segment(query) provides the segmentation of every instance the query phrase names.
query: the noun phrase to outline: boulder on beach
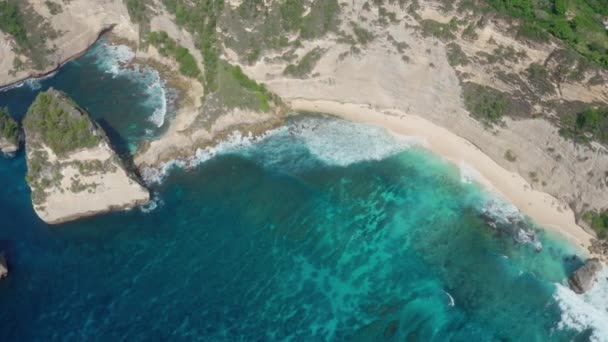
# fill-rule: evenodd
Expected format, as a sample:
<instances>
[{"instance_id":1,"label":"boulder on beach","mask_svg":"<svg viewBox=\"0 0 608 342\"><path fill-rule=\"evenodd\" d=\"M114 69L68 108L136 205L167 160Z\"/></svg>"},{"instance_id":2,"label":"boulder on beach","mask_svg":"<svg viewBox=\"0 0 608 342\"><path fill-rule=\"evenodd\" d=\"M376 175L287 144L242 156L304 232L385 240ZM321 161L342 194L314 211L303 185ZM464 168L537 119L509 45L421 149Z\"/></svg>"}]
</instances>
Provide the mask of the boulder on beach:
<instances>
[{"instance_id":1,"label":"boulder on beach","mask_svg":"<svg viewBox=\"0 0 608 342\"><path fill-rule=\"evenodd\" d=\"M592 287L597 277L598 272L602 269L602 265L598 258L593 258L587 260L584 265L583 265L574 272L571 275L568 280L570 287L573 291L579 294L585 293L587 291Z\"/></svg>"}]
</instances>

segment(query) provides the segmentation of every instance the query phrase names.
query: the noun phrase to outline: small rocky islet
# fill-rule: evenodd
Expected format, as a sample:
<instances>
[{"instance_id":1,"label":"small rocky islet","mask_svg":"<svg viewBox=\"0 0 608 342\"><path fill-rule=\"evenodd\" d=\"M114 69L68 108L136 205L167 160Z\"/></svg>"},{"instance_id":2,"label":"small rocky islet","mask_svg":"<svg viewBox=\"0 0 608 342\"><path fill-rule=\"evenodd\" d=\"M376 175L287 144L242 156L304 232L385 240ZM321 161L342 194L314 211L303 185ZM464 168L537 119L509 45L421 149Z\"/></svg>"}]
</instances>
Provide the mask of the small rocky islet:
<instances>
[{"instance_id":1,"label":"small rocky islet","mask_svg":"<svg viewBox=\"0 0 608 342\"><path fill-rule=\"evenodd\" d=\"M124 163L112 148L109 140L103 129L91 119L88 113L62 92L52 88L39 94L29 108L23 122L28 170L26 179L31 191L34 210L45 223L56 224L115 210L128 209L148 202L150 198L148 190L142 185L137 177L125 167Z\"/></svg>"}]
</instances>

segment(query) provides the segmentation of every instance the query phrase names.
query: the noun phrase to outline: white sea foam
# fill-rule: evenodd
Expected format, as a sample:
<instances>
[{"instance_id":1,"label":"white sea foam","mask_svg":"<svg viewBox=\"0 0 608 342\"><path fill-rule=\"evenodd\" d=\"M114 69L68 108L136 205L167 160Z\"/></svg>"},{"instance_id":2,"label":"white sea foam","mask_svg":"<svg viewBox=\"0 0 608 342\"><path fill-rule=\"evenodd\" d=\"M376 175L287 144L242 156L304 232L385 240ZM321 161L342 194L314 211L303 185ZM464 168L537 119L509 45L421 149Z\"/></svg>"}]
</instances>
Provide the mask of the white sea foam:
<instances>
[{"instance_id":1,"label":"white sea foam","mask_svg":"<svg viewBox=\"0 0 608 342\"><path fill-rule=\"evenodd\" d=\"M34 90L39 90L42 86L40 82L40 80L31 78L33 79L29 79L24 82L31 90L36 91Z\"/></svg>"},{"instance_id":2,"label":"white sea foam","mask_svg":"<svg viewBox=\"0 0 608 342\"><path fill-rule=\"evenodd\" d=\"M30 87L31 90L37 90L41 88L41 81L54 77L57 73L57 71L56 71L42 77L36 78L29 78L20 82L11 85L0 89L0 91L6 91L17 88L22 88L20 87L26 86Z\"/></svg>"},{"instance_id":3,"label":"white sea foam","mask_svg":"<svg viewBox=\"0 0 608 342\"><path fill-rule=\"evenodd\" d=\"M599 280L585 295L578 295L565 286L560 284L556 284L557 288L554 297L558 303L562 312L560 321L558 325L559 329L569 328L581 332L590 329L594 330L591 336L591 341L598 342L608 342L608 268L604 267L598 278Z\"/></svg>"},{"instance_id":4,"label":"white sea foam","mask_svg":"<svg viewBox=\"0 0 608 342\"><path fill-rule=\"evenodd\" d=\"M414 145L425 145L425 141L420 138L394 135L381 128L340 120L321 118L305 118L289 125L269 131L262 135L255 137L251 135L244 136L240 132L235 131L217 145L197 150L194 156L184 159L172 160L154 168L148 168L143 171L142 176L147 183L161 183L172 168L176 167L190 169L220 154L241 150L263 140L269 136L281 134L286 138L299 140L315 157L327 164L344 166L361 161L370 160L379 160L400 152Z\"/></svg>"},{"instance_id":5,"label":"white sea foam","mask_svg":"<svg viewBox=\"0 0 608 342\"><path fill-rule=\"evenodd\" d=\"M135 58L135 54L127 45L110 45L105 43L101 43L94 48L91 52L95 57L97 67L104 72L111 74L115 77L119 76L125 70L124 66Z\"/></svg>"},{"instance_id":6,"label":"white sea foam","mask_svg":"<svg viewBox=\"0 0 608 342\"><path fill-rule=\"evenodd\" d=\"M298 123L294 131L296 136L302 139L311 153L324 162L331 165L346 166L357 162L369 160L381 160L415 145L426 145L423 138L394 135L382 128L340 120L321 120L312 118Z\"/></svg>"},{"instance_id":7,"label":"white sea foam","mask_svg":"<svg viewBox=\"0 0 608 342\"><path fill-rule=\"evenodd\" d=\"M143 80L147 83L146 92L147 98L145 104L151 108L154 108L154 113L147 119L159 127L163 126L168 109L168 96L165 81L161 79L160 74L155 70L146 67L141 70L137 70L138 74L144 75Z\"/></svg>"},{"instance_id":8,"label":"white sea foam","mask_svg":"<svg viewBox=\"0 0 608 342\"><path fill-rule=\"evenodd\" d=\"M449 299L449 303L448 306L453 307L455 306L455 302L453 296L452 298L451 294L444 290L443 292L447 295Z\"/></svg>"},{"instance_id":9,"label":"white sea foam","mask_svg":"<svg viewBox=\"0 0 608 342\"><path fill-rule=\"evenodd\" d=\"M21 81L5 87L1 88L0 91L7 91L12 89L19 88L23 87L25 83L25 81Z\"/></svg>"},{"instance_id":10,"label":"white sea foam","mask_svg":"<svg viewBox=\"0 0 608 342\"><path fill-rule=\"evenodd\" d=\"M279 129L271 130L262 135L254 136L252 134L244 135L240 131L235 131L229 135L226 139L220 142L216 145L197 149L194 155L189 158L180 159L176 159L163 163L159 167L149 168L145 168L142 173L143 180L148 184L161 183L173 168L178 168L191 169L212 158L220 154L232 152L248 147L270 136L279 132L284 131L284 127Z\"/></svg>"},{"instance_id":11,"label":"white sea foam","mask_svg":"<svg viewBox=\"0 0 608 342\"><path fill-rule=\"evenodd\" d=\"M159 197L156 194L152 199L151 201L146 204L139 207L141 211L142 212L146 214L151 212L164 205L164 201Z\"/></svg>"},{"instance_id":12,"label":"white sea foam","mask_svg":"<svg viewBox=\"0 0 608 342\"><path fill-rule=\"evenodd\" d=\"M479 183L483 183L488 182L474 167L463 161L460 161L458 165L460 173L460 178L462 183L470 184L475 182Z\"/></svg>"},{"instance_id":13,"label":"white sea foam","mask_svg":"<svg viewBox=\"0 0 608 342\"><path fill-rule=\"evenodd\" d=\"M504 199L498 195L493 193L488 193L486 200L482 204L481 211L486 215L494 219L499 223L505 224L509 224L515 222L523 221L524 217L517 207L511 203Z\"/></svg>"},{"instance_id":14,"label":"white sea foam","mask_svg":"<svg viewBox=\"0 0 608 342\"><path fill-rule=\"evenodd\" d=\"M143 85L145 94L144 105L154 110L147 119L159 128L164 125L169 106L172 99L166 86L165 82L157 71L149 67L137 65L132 63L135 57L135 53L127 46L123 45L109 45L105 43L101 43L93 49L91 53L95 56L95 62L97 67L104 72L112 75L112 77L126 77Z\"/></svg>"}]
</instances>

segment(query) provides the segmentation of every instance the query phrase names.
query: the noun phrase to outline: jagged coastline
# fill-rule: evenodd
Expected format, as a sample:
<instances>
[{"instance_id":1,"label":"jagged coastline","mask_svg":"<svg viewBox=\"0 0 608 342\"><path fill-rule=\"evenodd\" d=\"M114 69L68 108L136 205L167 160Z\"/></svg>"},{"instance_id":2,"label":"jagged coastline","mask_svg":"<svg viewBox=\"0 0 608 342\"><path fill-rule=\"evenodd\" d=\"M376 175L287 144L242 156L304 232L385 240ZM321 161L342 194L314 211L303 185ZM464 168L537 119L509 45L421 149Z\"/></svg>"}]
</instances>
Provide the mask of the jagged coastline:
<instances>
[{"instance_id":1,"label":"jagged coastline","mask_svg":"<svg viewBox=\"0 0 608 342\"><path fill-rule=\"evenodd\" d=\"M0 84L0 92L16 87L18 87L28 80L35 79L43 79L48 77L52 77L59 69L71 61L76 59L84 55L102 38L108 33L112 31L116 24L108 24L101 29L98 34L97 38L91 43L83 50L76 53L63 60L55 65L50 67L46 70L36 72L32 71L28 76L22 78L3 85Z\"/></svg>"}]
</instances>

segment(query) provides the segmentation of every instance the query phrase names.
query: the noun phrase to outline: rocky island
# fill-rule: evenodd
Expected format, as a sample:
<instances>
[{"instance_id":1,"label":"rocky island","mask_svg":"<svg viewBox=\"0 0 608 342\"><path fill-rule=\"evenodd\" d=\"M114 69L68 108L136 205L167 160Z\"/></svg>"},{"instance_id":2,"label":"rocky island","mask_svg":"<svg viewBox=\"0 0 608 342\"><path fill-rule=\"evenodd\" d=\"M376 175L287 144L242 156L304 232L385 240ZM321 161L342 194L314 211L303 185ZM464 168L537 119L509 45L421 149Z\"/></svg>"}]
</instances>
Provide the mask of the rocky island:
<instances>
[{"instance_id":1,"label":"rocky island","mask_svg":"<svg viewBox=\"0 0 608 342\"><path fill-rule=\"evenodd\" d=\"M150 194L127 169L112 148L109 141L102 128L91 120L87 113L63 93L52 88L45 92L41 92L29 109L23 121L25 133L28 173L26 178L32 192L32 202L37 215L45 222L55 224L114 210L127 209L149 202Z\"/></svg>"},{"instance_id":2,"label":"rocky island","mask_svg":"<svg viewBox=\"0 0 608 342\"><path fill-rule=\"evenodd\" d=\"M18 125L14 119L10 115L7 109L3 108L0 108L0 152L5 155L11 155L17 151L19 146L19 130Z\"/></svg>"}]
</instances>

